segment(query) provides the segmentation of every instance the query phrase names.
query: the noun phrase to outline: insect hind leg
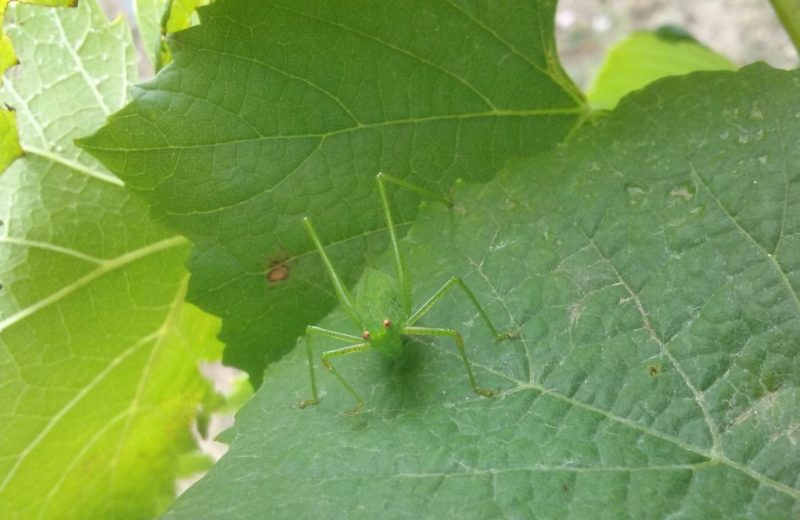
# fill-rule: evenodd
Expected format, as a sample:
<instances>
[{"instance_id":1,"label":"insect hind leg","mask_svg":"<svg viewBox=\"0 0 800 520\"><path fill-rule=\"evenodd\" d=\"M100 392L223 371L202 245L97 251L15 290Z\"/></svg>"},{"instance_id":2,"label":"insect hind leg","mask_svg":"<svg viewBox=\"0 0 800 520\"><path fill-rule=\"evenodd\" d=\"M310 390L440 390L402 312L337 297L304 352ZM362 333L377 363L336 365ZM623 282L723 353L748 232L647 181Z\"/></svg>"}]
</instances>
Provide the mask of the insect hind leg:
<instances>
[{"instance_id":1,"label":"insect hind leg","mask_svg":"<svg viewBox=\"0 0 800 520\"><path fill-rule=\"evenodd\" d=\"M329 359L367 350L371 347L368 343L360 343L334 350L323 352L321 358L324 367L335 376L356 401L357 403L355 408L348 412L349 415L353 415L359 412L364 403L363 399L355 390L344 378Z\"/></svg>"}]
</instances>

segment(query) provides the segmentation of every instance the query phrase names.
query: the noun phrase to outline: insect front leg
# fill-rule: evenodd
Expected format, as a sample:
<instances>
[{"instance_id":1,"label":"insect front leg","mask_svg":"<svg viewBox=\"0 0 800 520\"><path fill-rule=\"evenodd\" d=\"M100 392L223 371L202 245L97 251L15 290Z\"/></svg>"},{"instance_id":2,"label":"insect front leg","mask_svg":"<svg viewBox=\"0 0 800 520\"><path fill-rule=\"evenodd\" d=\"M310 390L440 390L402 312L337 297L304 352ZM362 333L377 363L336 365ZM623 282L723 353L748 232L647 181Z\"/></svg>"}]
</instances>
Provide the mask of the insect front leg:
<instances>
[{"instance_id":1,"label":"insect front leg","mask_svg":"<svg viewBox=\"0 0 800 520\"><path fill-rule=\"evenodd\" d=\"M312 398L304 400L299 403L299 408L304 408L311 405L317 404L319 400L315 374L312 350L312 336L316 335L331 338L350 343L362 342L362 338L314 326L307 326L305 340L311 384Z\"/></svg>"},{"instance_id":2,"label":"insect front leg","mask_svg":"<svg viewBox=\"0 0 800 520\"><path fill-rule=\"evenodd\" d=\"M357 403L355 408L348 412L349 415L353 415L359 412L364 403L363 399L343 377L333 365L329 358L337 357L370 349L369 343L362 343L322 353L322 362L324 367L334 375L355 399Z\"/></svg>"},{"instance_id":3,"label":"insect front leg","mask_svg":"<svg viewBox=\"0 0 800 520\"><path fill-rule=\"evenodd\" d=\"M471 363L466 355L464 342L461 334L452 329L421 327L405 327L401 334L411 335L434 336L447 336L453 338L460 356L464 364L469 380L470 384L475 392L481 396L490 397L496 394L494 390L478 386L472 368Z\"/></svg>"}]
</instances>

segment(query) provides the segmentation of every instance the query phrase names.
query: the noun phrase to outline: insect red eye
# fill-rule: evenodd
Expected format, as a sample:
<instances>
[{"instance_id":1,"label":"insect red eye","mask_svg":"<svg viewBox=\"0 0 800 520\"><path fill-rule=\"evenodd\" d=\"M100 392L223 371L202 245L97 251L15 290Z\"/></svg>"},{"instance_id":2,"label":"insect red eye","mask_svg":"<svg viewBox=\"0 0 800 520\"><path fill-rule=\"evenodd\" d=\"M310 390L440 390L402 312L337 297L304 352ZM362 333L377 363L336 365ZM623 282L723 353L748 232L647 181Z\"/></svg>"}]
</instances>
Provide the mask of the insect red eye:
<instances>
[{"instance_id":1,"label":"insect red eye","mask_svg":"<svg viewBox=\"0 0 800 520\"><path fill-rule=\"evenodd\" d=\"M387 319L386 318L383 322L383 326L387 329L388 329L392 327L392 323L391 320Z\"/></svg>"},{"instance_id":2,"label":"insect red eye","mask_svg":"<svg viewBox=\"0 0 800 520\"><path fill-rule=\"evenodd\" d=\"M369 341L371 338L371 336L370 332L365 330L362 334L362 338L366 341Z\"/></svg>"}]
</instances>

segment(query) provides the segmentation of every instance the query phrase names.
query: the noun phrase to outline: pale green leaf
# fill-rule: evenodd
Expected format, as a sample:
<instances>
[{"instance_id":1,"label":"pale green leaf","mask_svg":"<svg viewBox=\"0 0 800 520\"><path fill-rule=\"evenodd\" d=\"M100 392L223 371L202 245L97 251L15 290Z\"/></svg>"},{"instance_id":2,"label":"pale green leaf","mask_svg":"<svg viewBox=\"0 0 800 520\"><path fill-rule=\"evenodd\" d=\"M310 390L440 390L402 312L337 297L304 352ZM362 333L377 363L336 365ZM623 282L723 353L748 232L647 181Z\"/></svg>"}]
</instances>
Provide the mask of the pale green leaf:
<instances>
[{"instance_id":1,"label":"pale green leaf","mask_svg":"<svg viewBox=\"0 0 800 520\"><path fill-rule=\"evenodd\" d=\"M187 240L164 229L150 217L146 204L122 188L122 182L73 144L73 138L90 132L125 102L128 85L135 79L134 52L127 29L122 23L109 24L93 0L86 0L75 10L56 10L22 5L9 10L6 26L22 63L0 91L0 101L16 109L24 154L0 179L0 473L0 519L149 518L161 511L174 496L174 479L181 455L196 446L190 434L191 422L209 389L197 370L197 360L218 357L221 346L213 339L218 322L183 301L189 275L183 266L188 250Z\"/></svg>"},{"instance_id":2,"label":"pale green leaf","mask_svg":"<svg viewBox=\"0 0 800 520\"><path fill-rule=\"evenodd\" d=\"M0 175L21 153L21 148L19 144L15 114L9 108L0 106ZM11 40L5 32L3 26L8 0L0 0L0 87L2 84L4 75L7 69L15 64L17 60L16 58Z\"/></svg>"},{"instance_id":3,"label":"pale green leaf","mask_svg":"<svg viewBox=\"0 0 800 520\"><path fill-rule=\"evenodd\" d=\"M200 6L208 4L208 0L173 0L170 5L170 11L169 18L166 25L167 34L171 34L190 27L196 18L196 11Z\"/></svg>"},{"instance_id":4,"label":"pale green leaf","mask_svg":"<svg viewBox=\"0 0 800 520\"><path fill-rule=\"evenodd\" d=\"M735 70L736 66L726 58L714 52L686 35L677 35L667 29L655 32L638 32L630 35L610 49L587 92L587 98L593 107L599 109L612 109L624 95L639 89L660 78L672 75L681 75L700 70Z\"/></svg>"},{"instance_id":5,"label":"pale green leaf","mask_svg":"<svg viewBox=\"0 0 800 520\"><path fill-rule=\"evenodd\" d=\"M144 48L144 53L152 65L156 65L156 57L161 47L162 33L161 25L165 10L168 4L168 0L136 0L133 4L135 11L135 15L138 28Z\"/></svg>"},{"instance_id":6,"label":"pale green leaf","mask_svg":"<svg viewBox=\"0 0 800 520\"><path fill-rule=\"evenodd\" d=\"M0 25L0 74L3 74L10 67L16 63L16 58L14 54L10 38L2 32L2 29ZM0 22L2 22L4 16L4 12L0 11ZM5 0L0 0L1 1L7 1ZM0 9L2 9L1 5Z\"/></svg>"},{"instance_id":7,"label":"pale green leaf","mask_svg":"<svg viewBox=\"0 0 800 520\"><path fill-rule=\"evenodd\" d=\"M169 5L169 12L165 20L162 31L165 35L169 35L187 28L199 21L196 12L199 6L208 4L208 0L172 0ZM167 44L167 40L162 38L161 44L158 52L157 69L161 69L172 61L172 54Z\"/></svg>"},{"instance_id":8,"label":"pale green leaf","mask_svg":"<svg viewBox=\"0 0 800 520\"><path fill-rule=\"evenodd\" d=\"M199 6L207 4L207 0L136 0L134 4L136 9L136 17L144 45L146 54L158 71L172 61L171 53L163 37L189 27L197 21L196 11Z\"/></svg>"},{"instance_id":9,"label":"pale green leaf","mask_svg":"<svg viewBox=\"0 0 800 520\"><path fill-rule=\"evenodd\" d=\"M596 128L583 130L565 147L510 167L488 185L465 185L453 191L454 209L428 203L402 242L418 305L452 275L462 275L500 328L517 332L521 339L494 343L467 298L453 292L424 319L425 325L454 327L462 332L480 384L502 390L499 399L479 398L472 392L453 344L445 338L406 343L405 357L391 365L374 352L335 358L337 368L367 399L365 411L355 416L344 415L354 401L318 361L321 350L343 345L336 341L318 345L315 355L322 398L318 405L300 410L296 403L310 395L305 352L300 348L266 370L263 386L241 412L230 435L231 449L207 476L178 500L166 519L337 518L675 518L774 519L800 516L800 148L800 71L784 72L759 64L734 73L701 73L666 79L628 97ZM358 333L340 311L320 324L346 333ZM390 273L394 260L387 254L375 265Z\"/></svg>"},{"instance_id":10,"label":"pale green leaf","mask_svg":"<svg viewBox=\"0 0 800 520\"><path fill-rule=\"evenodd\" d=\"M17 158L23 153L19 143L16 121L16 116L14 111L0 108L0 174Z\"/></svg>"},{"instance_id":11,"label":"pale green leaf","mask_svg":"<svg viewBox=\"0 0 800 520\"><path fill-rule=\"evenodd\" d=\"M21 3L25 4L41 6L50 7L74 7L78 5L78 0L17 0Z\"/></svg>"},{"instance_id":12,"label":"pale green leaf","mask_svg":"<svg viewBox=\"0 0 800 520\"><path fill-rule=\"evenodd\" d=\"M12 42L5 33L3 27L3 23L8 4L8 0L0 0L0 85L2 82L2 78L6 70L16 62L16 58L14 54Z\"/></svg>"}]
</instances>

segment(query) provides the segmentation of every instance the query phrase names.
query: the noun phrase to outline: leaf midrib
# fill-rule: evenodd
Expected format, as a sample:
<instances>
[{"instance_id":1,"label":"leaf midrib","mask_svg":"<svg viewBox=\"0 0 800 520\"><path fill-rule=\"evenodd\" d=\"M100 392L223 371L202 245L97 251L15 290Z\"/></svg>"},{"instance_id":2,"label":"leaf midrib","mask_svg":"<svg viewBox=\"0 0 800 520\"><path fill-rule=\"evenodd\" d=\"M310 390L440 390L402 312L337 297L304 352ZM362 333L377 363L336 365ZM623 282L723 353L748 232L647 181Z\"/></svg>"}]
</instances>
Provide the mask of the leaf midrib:
<instances>
[{"instance_id":1,"label":"leaf midrib","mask_svg":"<svg viewBox=\"0 0 800 520\"><path fill-rule=\"evenodd\" d=\"M110 147L97 146L91 143L83 142L82 147L92 150L118 153L125 152L158 151L176 149L199 149L217 146L225 146L277 140L309 139L310 138L323 139L360 131L403 125L416 125L439 122L458 121L493 117L504 118L562 115L583 115L586 110L582 107L571 107L560 109L502 110L490 111L479 113L470 113L402 119L375 123L371 123L338 129L329 132L298 134L274 135L262 135L240 139L234 139L226 141L211 141L204 143L178 144L171 144L160 146L145 146L134 148ZM205 99L191 96L195 99L206 101ZM175 94L186 95L183 91Z\"/></svg>"},{"instance_id":2,"label":"leaf midrib","mask_svg":"<svg viewBox=\"0 0 800 520\"><path fill-rule=\"evenodd\" d=\"M152 254L175 247L183 246L189 242L184 236L174 236L131 251L102 263L96 268L85 275L35 303L24 308L0 322L0 332L1 332L31 315L66 297L107 273Z\"/></svg>"}]
</instances>

